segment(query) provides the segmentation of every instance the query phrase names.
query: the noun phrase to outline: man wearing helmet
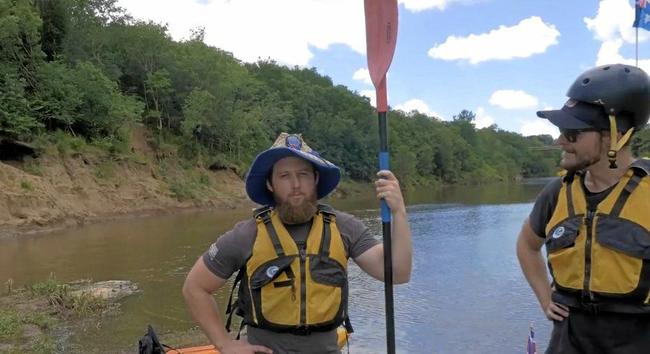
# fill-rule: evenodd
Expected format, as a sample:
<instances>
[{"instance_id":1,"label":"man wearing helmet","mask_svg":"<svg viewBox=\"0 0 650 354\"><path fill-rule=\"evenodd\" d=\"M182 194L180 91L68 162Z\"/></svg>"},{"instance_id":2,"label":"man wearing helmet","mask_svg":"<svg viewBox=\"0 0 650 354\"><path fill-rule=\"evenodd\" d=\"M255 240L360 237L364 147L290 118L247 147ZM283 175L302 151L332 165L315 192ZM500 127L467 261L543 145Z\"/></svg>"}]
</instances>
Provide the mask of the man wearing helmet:
<instances>
[{"instance_id":1,"label":"man wearing helmet","mask_svg":"<svg viewBox=\"0 0 650 354\"><path fill-rule=\"evenodd\" d=\"M632 66L617 64L592 68L578 77L567 93L569 99L561 110L541 111L536 114L559 127L561 134L556 142L562 149L561 167L566 170L566 174L548 184L540 194L518 237L517 253L522 270L548 319L553 321L553 330L547 353L572 353L642 354L650 351L650 160L637 159L630 153L629 140L633 133L645 127L650 115L650 79L644 71ZM546 246L548 265L553 280L550 285L540 248Z\"/></svg>"},{"instance_id":2,"label":"man wearing helmet","mask_svg":"<svg viewBox=\"0 0 650 354\"><path fill-rule=\"evenodd\" d=\"M300 135L282 133L271 148L259 154L252 164L246 178L246 191L251 200L263 206L255 211L253 217L240 223L217 239L196 263L186 278L183 293L192 315L212 342L222 354L285 353L303 353L328 354L339 353L337 342L337 327L343 324L351 331L347 308L348 295L347 272L348 259L353 258L360 268L375 278L383 280L383 246L358 219L316 202L334 190L340 179L339 168L323 158L303 141ZM412 250L410 231L404 203L397 179L390 171L380 171L376 183L377 197L385 200L392 212L394 283L404 283L410 279ZM239 269L233 287L240 281L238 298L233 307L229 303L225 312L241 315L248 330L247 340L234 340L226 333L230 323L230 316L224 325L212 295Z\"/></svg>"}]
</instances>

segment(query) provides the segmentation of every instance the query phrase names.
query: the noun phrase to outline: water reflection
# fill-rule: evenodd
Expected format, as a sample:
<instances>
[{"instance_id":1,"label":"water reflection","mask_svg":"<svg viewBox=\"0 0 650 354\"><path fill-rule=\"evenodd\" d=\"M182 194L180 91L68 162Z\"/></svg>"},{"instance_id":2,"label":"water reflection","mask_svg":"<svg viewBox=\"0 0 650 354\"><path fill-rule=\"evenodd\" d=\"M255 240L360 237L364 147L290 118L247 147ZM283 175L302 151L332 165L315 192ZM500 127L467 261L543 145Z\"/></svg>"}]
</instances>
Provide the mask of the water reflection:
<instances>
[{"instance_id":1,"label":"water reflection","mask_svg":"<svg viewBox=\"0 0 650 354\"><path fill-rule=\"evenodd\" d=\"M535 299L520 273L514 250L516 236L523 220L530 210L532 201L542 186L538 183L450 188L412 192L407 195L415 249L414 270L411 282L395 288L396 332L398 352L435 354L473 352L498 353L521 353L525 345L529 322L535 322L540 348L547 340L550 326L542 316ZM73 344L84 352L106 352L136 344L149 322L162 332L187 329L194 326L184 307L180 290L185 275L196 259L218 235L231 228L235 222L250 216L250 210L233 210L214 213L188 214L99 224L53 234L0 240L0 282L12 277L17 286L45 279L53 271L62 282L87 277L95 280L126 279L137 282L143 292L124 301L121 315L108 319L101 328L91 328L73 338ZM350 270L350 310L355 332L350 350L354 353L385 353L385 341L383 284L368 277L352 264ZM376 201L370 191L359 198L329 201L336 207L359 216L379 237L380 227ZM217 296L223 309L228 288Z\"/></svg>"}]
</instances>

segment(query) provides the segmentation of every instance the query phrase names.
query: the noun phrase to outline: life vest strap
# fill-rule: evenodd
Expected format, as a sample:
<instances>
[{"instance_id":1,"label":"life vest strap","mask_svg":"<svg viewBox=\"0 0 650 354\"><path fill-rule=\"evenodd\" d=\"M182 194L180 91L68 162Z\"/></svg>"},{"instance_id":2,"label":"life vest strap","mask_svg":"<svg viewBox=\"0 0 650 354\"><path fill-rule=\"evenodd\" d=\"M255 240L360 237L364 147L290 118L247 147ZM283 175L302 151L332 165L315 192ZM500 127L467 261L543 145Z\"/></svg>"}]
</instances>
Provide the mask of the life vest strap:
<instances>
[{"instance_id":1,"label":"life vest strap","mask_svg":"<svg viewBox=\"0 0 650 354\"><path fill-rule=\"evenodd\" d=\"M347 305L346 307L346 312L344 320L343 325L345 329L348 334L354 333L354 329L353 328L349 317L347 313Z\"/></svg>"},{"instance_id":2,"label":"life vest strap","mask_svg":"<svg viewBox=\"0 0 650 354\"><path fill-rule=\"evenodd\" d=\"M323 204L319 204L318 209L323 218L323 230L319 252L321 256L329 257L330 252L331 236L331 222L335 215L331 207L327 205Z\"/></svg>"},{"instance_id":3,"label":"life vest strap","mask_svg":"<svg viewBox=\"0 0 650 354\"><path fill-rule=\"evenodd\" d=\"M572 178L568 183L566 187L567 206L568 216L570 217L574 217L575 215L575 208L573 202L573 193L572 189L573 187L574 179Z\"/></svg>"},{"instance_id":4,"label":"life vest strap","mask_svg":"<svg viewBox=\"0 0 650 354\"><path fill-rule=\"evenodd\" d=\"M597 301L584 300L578 296L561 293L555 290L552 294L552 300L561 304L594 314L597 314L601 312L608 312L632 314L650 314L650 306L644 304L626 303L611 301L607 301L603 300Z\"/></svg>"},{"instance_id":5,"label":"life vest strap","mask_svg":"<svg viewBox=\"0 0 650 354\"><path fill-rule=\"evenodd\" d=\"M322 213L323 217L323 230L320 247L319 254L328 258L330 253L331 233L331 217L326 213Z\"/></svg>"},{"instance_id":6,"label":"life vest strap","mask_svg":"<svg viewBox=\"0 0 650 354\"><path fill-rule=\"evenodd\" d=\"M614 205L610 214L612 216L619 216L627 200L636 188L640 182L643 177L635 173L629 180L620 194Z\"/></svg>"},{"instance_id":7,"label":"life vest strap","mask_svg":"<svg viewBox=\"0 0 650 354\"><path fill-rule=\"evenodd\" d=\"M242 267L237 273L231 289L227 306L226 311L227 316L227 320L225 326L226 329L229 333L233 314L238 306L238 300L233 307L233 297L235 290L240 282L246 269ZM241 329L241 324L240 327Z\"/></svg>"},{"instance_id":8,"label":"life vest strap","mask_svg":"<svg viewBox=\"0 0 650 354\"><path fill-rule=\"evenodd\" d=\"M272 224L271 211L274 209L270 206L266 206L255 210L254 215L255 219L261 219L265 225L267 229L268 234L271 239L275 251L278 256L285 256L284 250L282 246L278 236Z\"/></svg>"}]
</instances>

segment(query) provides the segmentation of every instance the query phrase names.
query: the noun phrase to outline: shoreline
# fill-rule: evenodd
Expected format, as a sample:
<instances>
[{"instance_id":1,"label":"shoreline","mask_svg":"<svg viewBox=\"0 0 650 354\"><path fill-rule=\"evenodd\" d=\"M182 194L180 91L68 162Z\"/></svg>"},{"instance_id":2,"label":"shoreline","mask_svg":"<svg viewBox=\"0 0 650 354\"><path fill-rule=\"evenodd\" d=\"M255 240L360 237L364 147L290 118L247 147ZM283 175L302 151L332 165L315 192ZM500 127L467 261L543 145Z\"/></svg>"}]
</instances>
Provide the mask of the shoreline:
<instances>
[{"instance_id":1,"label":"shoreline","mask_svg":"<svg viewBox=\"0 0 650 354\"><path fill-rule=\"evenodd\" d=\"M246 199L242 199L235 203L229 204L211 205L169 206L171 207L150 208L125 212L108 212L90 216L73 216L52 222L47 222L42 225L34 222L22 225L14 225L8 224L0 225L0 241L12 238L16 238L24 236L36 236L45 235L67 229L72 229L96 224L109 223L114 221L149 218L175 214L191 214L211 211L230 210L249 207L254 207L253 203Z\"/></svg>"}]
</instances>

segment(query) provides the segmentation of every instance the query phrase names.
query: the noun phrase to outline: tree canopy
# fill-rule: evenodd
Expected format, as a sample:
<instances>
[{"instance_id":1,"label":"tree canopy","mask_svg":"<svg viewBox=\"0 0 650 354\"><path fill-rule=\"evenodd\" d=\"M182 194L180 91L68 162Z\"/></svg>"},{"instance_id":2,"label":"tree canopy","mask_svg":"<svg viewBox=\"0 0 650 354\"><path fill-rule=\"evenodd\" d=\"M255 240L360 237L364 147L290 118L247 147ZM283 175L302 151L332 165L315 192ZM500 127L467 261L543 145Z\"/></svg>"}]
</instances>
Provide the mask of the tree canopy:
<instances>
[{"instance_id":1,"label":"tree canopy","mask_svg":"<svg viewBox=\"0 0 650 354\"><path fill-rule=\"evenodd\" d=\"M117 0L0 0L0 137L29 141L39 135L63 131L89 140L111 138L126 139L125 130L135 122L141 122L161 141L173 144L190 159L201 158L226 162L245 170L257 153L269 146L280 132L302 133L308 143L325 157L340 166L346 177L362 181L374 178L378 142L376 114L368 99L320 74L314 68L286 67L269 60L247 63L237 60L232 54L204 44L204 30L198 27L187 40L173 41L164 25L134 19L117 6ZM552 144L551 136L525 137L493 126L481 129L474 127L474 112L464 110L448 122L419 113L390 110L389 115L389 137L393 170L408 184L432 181L447 183L509 180L518 177L552 175L556 169L558 154L545 148ZM650 134L639 133L632 146L636 153L650 155Z\"/></svg>"}]
</instances>

